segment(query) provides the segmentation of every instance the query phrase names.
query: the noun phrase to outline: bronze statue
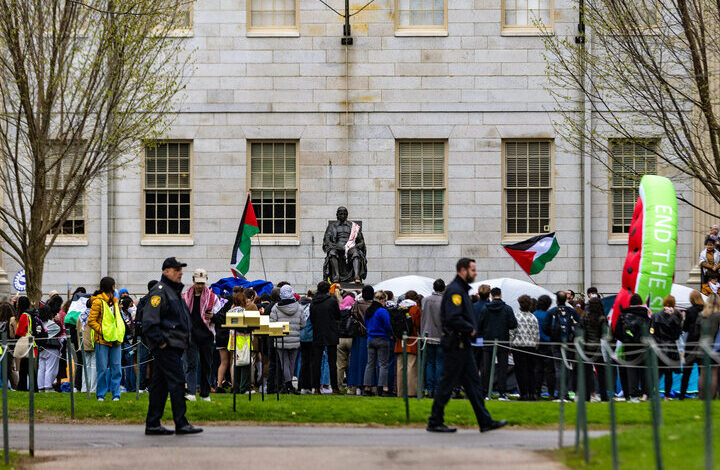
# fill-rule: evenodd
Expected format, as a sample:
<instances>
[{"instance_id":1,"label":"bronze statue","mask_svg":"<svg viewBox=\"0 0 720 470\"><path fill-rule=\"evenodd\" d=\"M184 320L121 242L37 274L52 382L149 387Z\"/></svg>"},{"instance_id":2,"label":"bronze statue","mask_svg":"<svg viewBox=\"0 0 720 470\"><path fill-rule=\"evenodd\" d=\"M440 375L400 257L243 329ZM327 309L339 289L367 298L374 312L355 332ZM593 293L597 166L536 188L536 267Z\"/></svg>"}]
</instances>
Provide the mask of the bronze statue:
<instances>
[{"instance_id":1,"label":"bronze statue","mask_svg":"<svg viewBox=\"0 0 720 470\"><path fill-rule=\"evenodd\" d=\"M349 213L345 207L339 207L336 212L337 220L329 223L324 235L323 244L323 250L326 254L323 272L323 279L329 279L333 282L354 282L360 285L367 275L366 249L360 225L347 219Z\"/></svg>"}]
</instances>

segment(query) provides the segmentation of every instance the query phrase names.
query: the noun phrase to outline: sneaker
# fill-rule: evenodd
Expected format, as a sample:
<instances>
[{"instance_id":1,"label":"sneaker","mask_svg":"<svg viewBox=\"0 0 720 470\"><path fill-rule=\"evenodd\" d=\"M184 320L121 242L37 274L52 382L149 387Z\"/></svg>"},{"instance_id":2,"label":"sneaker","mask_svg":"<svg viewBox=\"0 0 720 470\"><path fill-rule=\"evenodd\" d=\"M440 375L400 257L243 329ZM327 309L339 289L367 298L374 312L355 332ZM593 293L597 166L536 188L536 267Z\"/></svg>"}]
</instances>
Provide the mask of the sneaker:
<instances>
[{"instance_id":1,"label":"sneaker","mask_svg":"<svg viewBox=\"0 0 720 470\"><path fill-rule=\"evenodd\" d=\"M185 396L185 400L195 402L196 400L196 396L194 395L186 394Z\"/></svg>"},{"instance_id":2,"label":"sneaker","mask_svg":"<svg viewBox=\"0 0 720 470\"><path fill-rule=\"evenodd\" d=\"M640 403L641 400L637 397L632 397L626 401L629 403Z\"/></svg>"},{"instance_id":3,"label":"sneaker","mask_svg":"<svg viewBox=\"0 0 720 470\"><path fill-rule=\"evenodd\" d=\"M502 401L507 402L512 401L504 394L500 394L498 398L498 401Z\"/></svg>"},{"instance_id":4,"label":"sneaker","mask_svg":"<svg viewBox=\"0 0 720 470\"><path fill-rule=\"evenodd\" d=\"M205 397L201 397L202 401L209 402L211 402L211 400L209 396Z\"/></svg>"},{"instance_id":5,"label":"sneaker","mask_svg":"<svg viewBox=\"0 0 720 470\"><path fill-rule=\"evenodd\" d=\"M308 389L301 389L300 394L303 395L308 395L312 394L312 391Z\"/></svg>"},{"instance_id":6,"label":"sneaker","mask_svg":"<svg viewBox=\"0 0 720 470\"><path fill-rule=\"evenodd\" d=\"M127 392L127 391L126 387L121 385L120 389L121 393L123 392Z\"/></svg>"},{"instance_id":7,"label":"sneaker","mask_svg":"<svg viewBox=\"0 0 720 470\"><path fill-rule=\"evenodd\" d=\"M119 397L115 397L111 400L114 401L120 401L120 398Z\"/></svg>"},{"instance_id":8,"label":"sneaker","mask_svg":"<svg viewBox=\"0 0 720 470\"><path fill-rule=\"evenodd\" d=\"M598 403L602 401L600 397L597 395L592 395L591 398L590 402L593 403Z\"/></svg>"},{"instance_id":9,"label":"sneaker","mask_svg":"<svg viewBox=\"0 0 720 470\"><path fill-rule=\"evenodd\" d=\"M96 399L98 400L96 401L100 402L104 402L105 400L104 398L100 397Z\"/></svg>"}]
</instances>

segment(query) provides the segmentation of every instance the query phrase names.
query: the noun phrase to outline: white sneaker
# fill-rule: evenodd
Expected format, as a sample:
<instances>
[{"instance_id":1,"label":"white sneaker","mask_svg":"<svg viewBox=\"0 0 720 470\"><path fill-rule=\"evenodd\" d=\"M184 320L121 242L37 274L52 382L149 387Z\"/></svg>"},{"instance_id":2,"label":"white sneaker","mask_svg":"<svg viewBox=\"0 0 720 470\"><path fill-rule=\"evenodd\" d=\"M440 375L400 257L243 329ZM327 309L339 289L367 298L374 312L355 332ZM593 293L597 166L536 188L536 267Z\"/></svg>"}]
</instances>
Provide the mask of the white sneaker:
<instances>
[{"instance_id":1,"label":"white sneaker","mask_svg":"<svg viewBox=\"0 0 720 470\"><path fill-rule=\"evenodd\" d=\"M312 394L312 391L307 389L301 389L300 394L303 395L307 395Z\"/></svg>"},{"instance_id":2,"label":"white sneaker","mask_svg":"<svg viewBox=\"0 0 720 470\"><path fill-rule=\"evenodd\" d=\"M598 403L602 401L600 397L596 395L592 395L591 398L590 402L593 403Z\"/></svg>"},{"instance_id":3,"label":"white sneaker","mask_svg":"<svg viewBox=\"0 0 720 470\"><path fill-rule=\"evenodd\" d=\"M185 396L185 400L195 402L196 400L196 396L194 395L186 394Z\"/></svg>"},{"instance_id":4,"label":"white sneaker","mask_svg":"<svg viewBox=\"0 0 720 470\"><path fill-rule=\"evenodd\" d=\"M105 399L101 397L96 399L98 400L96 401L103 402L105 401Z\"/></svg>"},{"instance_id":5,"label":"white sneaker","mask_svg":"<svg viewBox=\"0 0 720 470\"><path fill-rule=\"evenodd\" d=\"M113 397L112 401L120 401L120 398L116 398L118 397L114 398Z\"/></svg>"},{"instance_id":6,"label":"white sneaker","mask_svg":"<svg viewBox=\"0 0 720 470\"><path fill-rule=\"evenodd\" d=\"M632 397L626 402L633 403L640 403L640 399L636 397Z\"/></svg>"},{"instance_id":7,"label":"white sneaker","mask_svg":"<svg viewBox=\"0 0 720 470\"><path fill-rule=\"evenodd\" d=\"M202 397L202 399L201 397L202 401L208 402L211 402L211 399L208 395L207 397Z\"/></svg>"}]
</instances>

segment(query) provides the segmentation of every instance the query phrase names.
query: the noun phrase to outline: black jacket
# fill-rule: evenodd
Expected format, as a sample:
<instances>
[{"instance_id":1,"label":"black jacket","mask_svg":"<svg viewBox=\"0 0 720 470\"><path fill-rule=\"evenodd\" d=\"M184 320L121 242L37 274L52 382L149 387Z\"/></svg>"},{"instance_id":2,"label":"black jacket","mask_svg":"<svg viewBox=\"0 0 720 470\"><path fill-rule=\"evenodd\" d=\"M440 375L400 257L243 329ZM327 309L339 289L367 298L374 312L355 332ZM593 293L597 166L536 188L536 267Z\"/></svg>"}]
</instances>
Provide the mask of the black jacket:
<instances>
[{"instance_id":1,"label":"black jacket","mask_svg":"<svg viewBox=\"0 0 720 470\"><path fill-rule=\"evenodd\" d=\"M478 334L483 336L483 341L493 341L491 340L505 341L509 341L509 330L517 328L518 324L512 308L500 299L494 299L486 305L480 315L480 323L478 326Z\"/></svg>"},{"instance_id":2,"label":"black jacket","mask_svg":"<svg viewBox=\"0 0 720 470\"><path fill-rule=\"evenodd\" d=\"M337 345L339 341L338 322L341 317L339 307L336 299L328 294L319 294L314 297L310 306L310 319L312 323L313 331L313 344L326 346L333 345Z\"/></svg>"},{"instance_id":3,"label":"black jacket","mask_svg":"<svg viewBox=\"0 0 720 470\"><path fill-rule=\"evenodd\" d=\"M181 295L183 287L183 283L175 283L163 276L160 281L151 290L148 294L149 299L143 310L142 326L144 337L151 348L156 348L165 343L170 347L182 349L187 349L190 340L191 324L190 312Z\"/></svg>"},{"instance_id":4,"label":"black jacket","mask_svg":"<svg viewBox=\"0 0 720 470\"><path fill-rule=\"evenodd\" d=\"M468 345L472 335L472 332L477 330L472 304L468 294L470 287L468 283L457 275L454 280L448 285L443 295L440 314L441 318L443 334L442 344L446 347L453 347L458 344L458 339L462 343Z\"/></svg>"}]
</instances>

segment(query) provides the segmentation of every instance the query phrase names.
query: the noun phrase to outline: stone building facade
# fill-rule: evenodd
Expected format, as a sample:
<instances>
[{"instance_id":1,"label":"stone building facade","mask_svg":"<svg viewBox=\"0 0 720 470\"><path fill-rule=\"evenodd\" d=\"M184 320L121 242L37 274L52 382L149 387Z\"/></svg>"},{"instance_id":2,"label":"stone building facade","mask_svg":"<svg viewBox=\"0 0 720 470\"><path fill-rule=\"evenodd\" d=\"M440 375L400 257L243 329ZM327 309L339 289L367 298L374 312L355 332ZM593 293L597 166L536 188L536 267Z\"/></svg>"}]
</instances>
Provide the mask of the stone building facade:
<instances>
[{"instance_id":1,"label":"stone building facade","mask_svg":"<svg viewBox=\"0 0 720 470\"><path fill-rule=\"evenodd\" d=\"M195 54L193 69L165 144L139 152L135 164L90 187L79 217L85 221L60 238L46 260L44 291L95 285L107 273L136 295L144 292L147 281L158 277L162 260L171 255L209 271L212 280L230 275L230 252L247 193L252 192L264 232L254 243L249 277L288 281L304 290L320 281L324 254L321 249L323 232L339 205L347 206L351 220L361 220L368 252L368 284L409 273L451 279L456 259L465 255L477 259L479 280L506 276L527 279L501 246L544 231L555 231L562 250L534 281L552 290L563 288L582 290L590 283L607 293L617 291L627 246L623 230L633 189L614 185L603 162L582 158L559 138L553 126L555 102L546 90L544 43L528 15L535 13L559 35L573 38L578 15L568 0L376 0L351 18L353 45L341 45L344 19L317 0L197 0L190 6L188 28L178 33ZM676 281L684 282L695 260L692 211L681 205ZM19 268L5 256L3 265L10 278ZM591 180L583 180L583 161L591 163ZM636 150L619 146L617 151L638 159ZM351 1L352 13L364 6ZM583 208L589 205L591 217L584 217ZM330 3L342 13L342 2Z\"/></svg>"}]
</instances>

